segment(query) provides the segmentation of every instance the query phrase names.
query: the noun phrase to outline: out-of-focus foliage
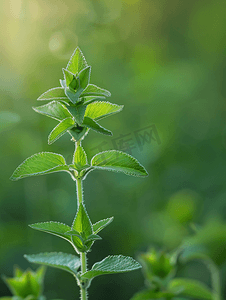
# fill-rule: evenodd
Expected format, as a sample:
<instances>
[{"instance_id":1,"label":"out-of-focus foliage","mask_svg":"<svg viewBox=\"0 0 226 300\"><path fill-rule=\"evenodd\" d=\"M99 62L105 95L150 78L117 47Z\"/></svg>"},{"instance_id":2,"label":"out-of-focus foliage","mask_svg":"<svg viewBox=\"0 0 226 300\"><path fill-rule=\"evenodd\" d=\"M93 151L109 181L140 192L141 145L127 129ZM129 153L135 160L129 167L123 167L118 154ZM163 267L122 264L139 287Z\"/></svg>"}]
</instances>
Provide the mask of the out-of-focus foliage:
<instances>
[{"instance_id":1,"label":"out-of-focus foliage","mask_svg":"<svg viewBox=\"0 0 226 300\"><path fill-rule=\"evenodd\" d=\"M17 300L45 300L45 296L42 296L43 288L43 283L45 272L45 268L41 267L35 272L28 270L24 272L17 267L16 267L14 271L14 277L12 278L4 278L4 280L13 295L13 297L8 299ZM0 298L2 300L4 300L4 298Z\"/></svg>"},{"instance_id":2,"label":"out-of-focus foliage","mask_svg":"<svg viewBox=\"0 0 226 300\"><path fill-rule=\"evenodd\" d=\"M182 297L186 297L183 299L205 299L210 300L221 299L221 282L218 268L211 258L203 252L200 246L200 242L198 242L200 235L196 234L192 239L187 238L186 241L182 242L180 247L169 253L152 249L146 253L140 254L139 258L143 266L143 272L145 279L146 288L134 295L131 300L145 300L160 299L164 300L167 299L178 300ZM211 288L199 280L196 280L192 278L180 277L180 270L186 268L186 265L191 261L197 261L203 263L206 267L210 274L211 280ZM196 241L196 243L191 244L191 240ZM193 278L195 273L195 267L193 273Z\"/></svg>"},{"instance_id":3,"label":"out-of-focus foliage","mask_svg":"<svg viewBox=\"0 0 226 300\"><path fill-rule=\"evenodd\" d=\"M226 109L225 58L226 3L222 0L214 1L119 0L114 1L64 0L11 0L0 2L1 37L1 94L0 111L15 113L20 116L20 121L0 132L1 145L0 174L1 189L0 204L1 213L0 220L0 272L9 276L15 263L26 269L28 264L23 257L23 253L36 253L40 251L61 251L65 244L59 239L33 231L26 225L49 220L58 220L71 225L76 208L73 183L68 180L67 174L54 174L13 182L8 180L18 163L35 153L46 151L62 153L70 162L74 144L63 137L50 146L46 143L48 135L56 122L37 114L30 108L37 105L36 99L50 87L60 86L58 80L73 50L79 45L93 68L90 81L112 92L111 101L125 107L121 113L101 121L104 127L112 129L113 137L102 136L92 132L84 147L89 148L88 159L99 152L111 149L121 150L133 155L145 166L150 175L145 179L130 178L120 174L97 172L89 175L84 187L87 206L93 223L107 216L115 216L114 226L108 226L103 235L102 249L94 246L90 255L89 266L109 254L120 254L134 256L135 252L144 251L153 244L168 250L174 249L189 232L189 222L205 224L199 232L201 247L221 268L222 287L226 287L225 240L226 188L225 181L226 159L226 128L225 113ZM142 273L136 272L126 275L97 279L90 292L95 299L128 299L143 287ZM45 296L70 300L80 296L70 275L47 269ZM183 276L200 280L208 284L211 278L202 266L193 265L181 271ZM2 281L0 287L0 296L11 295ZM102 294L98 294L98 284L101 285ZM69 147L65 151L64 140ZM65 252L71 252L69 244ZM223 288L223 299L226 292Z\"/></svg>"}]
</instances>

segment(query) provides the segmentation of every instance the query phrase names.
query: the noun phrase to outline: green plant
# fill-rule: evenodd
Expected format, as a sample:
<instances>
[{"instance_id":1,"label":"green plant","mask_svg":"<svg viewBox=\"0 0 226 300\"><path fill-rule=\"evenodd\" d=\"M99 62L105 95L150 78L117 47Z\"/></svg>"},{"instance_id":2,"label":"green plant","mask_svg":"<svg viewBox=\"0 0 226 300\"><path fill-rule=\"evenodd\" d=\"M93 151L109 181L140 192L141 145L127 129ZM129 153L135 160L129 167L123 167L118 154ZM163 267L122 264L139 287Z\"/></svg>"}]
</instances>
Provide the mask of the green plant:
<instances>
[{"instance_id":1,"label":"green plant","mask_svg":"<svg viewBox=\"0 0 226 300\"><path fill-rule=\"evenodd\" d=\"M13 297L6 297L0 298L2 300L45 300L46 298L42 295L43 289L43 283L45 272L45 268L43 267L38 268L36 272L30 271L32 270L27 270L24 272L20 269L17 266L14 270L14 276L13 278L9 278L3 277L4 280L6 284L9 288L13 295Z\"/></svg>"},{"instance_id":2,"label":"green plant","mask_svg":"<svg viewBox=\"0 0 226 300\"><path fill-rule=\"evenodd\" d=\"M120 151L112 150L99 153L94 156L89 163L86 154L82 146L82 141L90 130L107 135L112 135L111 131L101 126L98 122L103 118L122 111L123 106L118 105L105 101L105 98L111 96L110 92L90 83L90 78L91 68L87 63L80 49L76 48L68 63L66 69L63 69L64 79L60 80L61 86L49 90L40 96L37 100L50 101L49 103L33 109L39 113L45 115L58 121L58 125L50 132L47 143L51 144L68 132L71 137L71 141L75 143L75 150L73 156L73 160L71 164L67 164L63 156L59 154L48 152L44 152L36 154L28 158L16 169L11 178L13 180L17 180L25 177L63 171L68 173L76 183L77 193L77 212L71 227L62 223L54 222L39 223L30 225L31 228L52 234L64 239L71 244L75 251L80 257L76 255L61 253L44 253L32 255L24 255L30 263L31 262L59 268L70 273L75 277L81 292L81 300L87 299L87 290L95 277L100 275L118 273L130 271L140 268L140 264L130 257L119 255L109 256L101 261L94 264L91 269L87 269L87 255L96 240L100 240L99 232L112 222L113 217L102 220L94 224L92 224L86 210L83 195L83 181L90 172L98 169L118 172L122 172L128 175L139 176L147 176L147 172L141 164L134 158L127 154Z\"/></svg>"},{"instance_id":3,"label":"green plant","mask_svg":"<svg viewBox=\"0 0 226 300\"><path fill-rule=\"evenodd\" d=\"M189 299L208 300L221 300L221 294L219 270L216 265L212 260L205 252L203 248L196 244L191 243L191 239L188 239L183 242L181 246L171 253L166 253L162 251L157 251L153 248L146 253L144 253L139 256L140 261L143 266L143 271L145 279L146 288L133 296L132 300L150 300L154 299L169 300L185 300ZM206 266L210 273L212 281L212 289L205 284L197 280L178 276L177 272L181 265L185 266L189 261L197 260ZM197 237L192 237L193 239Z\"/></svg>"}]
</instances>

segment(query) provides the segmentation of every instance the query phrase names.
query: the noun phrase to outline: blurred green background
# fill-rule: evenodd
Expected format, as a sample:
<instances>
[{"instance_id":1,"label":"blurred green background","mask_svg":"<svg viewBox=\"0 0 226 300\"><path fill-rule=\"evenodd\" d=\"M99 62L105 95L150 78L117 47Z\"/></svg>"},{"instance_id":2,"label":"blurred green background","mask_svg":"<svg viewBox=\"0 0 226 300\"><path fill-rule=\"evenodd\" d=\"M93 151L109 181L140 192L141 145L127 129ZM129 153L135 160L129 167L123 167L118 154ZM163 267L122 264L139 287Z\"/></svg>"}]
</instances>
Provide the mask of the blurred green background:
<instances>
[{"instance_id":1,"label":"blurred green background","mask_svg":"<svg viewBox=\"0 0 226 300\"><path fill-rule=\"evenodd\" d=\"M102 232L103 241L97 242L90 254L89 266L110 254L121 254L135 257L152 245L169 251L180 245L181 241L191 233L190 224L195 223L202 227L198 240L221 269L223 292L226 281L226 186L225 182L226 162L226 58L226 1L136 0L65 0L8 0L0 3L1 37L1 65L0 139L1 143L0 178L1 189L0 208L1 212L0 221L0 273L11 277L14 264L24 269L30 266L22 255L50 251L74 252L68 244L56 237L30 229L27 224L51 220L71 224L76 210L75 186L68 174L58 173L11 182L9 178L16 167L26 158L37 152L50 151L63 154L70 162L73 150L73 144L66 135L51 146L47 145L47 135L57 123L34 112L31 107L45 104L35 101L41 94L50 88L59 86L62 70L76 46L80 47L92 69L91 82L111 91L110 102L126 105L121 113L101 121L102 125L113 131L114 137L110 137L90 132L84 143L90 159L98 151L117 148L135 156L146 168L150 175L145 180L109 172L91 172L84 184L86 205L93 222L114 215L114 222ZM131 273L101 277L94 280L89 292L91 299L128 299L143 287L143 278L141 270ZM45 280L45 294L49 299L60 298L67 300L79 299L79 291L71 275L49 268ZM183 269L184 275L210 282L208 272L197 263ZM0 285L0 296L11 294L1 280Z\"/></svg>"}]
</instances>

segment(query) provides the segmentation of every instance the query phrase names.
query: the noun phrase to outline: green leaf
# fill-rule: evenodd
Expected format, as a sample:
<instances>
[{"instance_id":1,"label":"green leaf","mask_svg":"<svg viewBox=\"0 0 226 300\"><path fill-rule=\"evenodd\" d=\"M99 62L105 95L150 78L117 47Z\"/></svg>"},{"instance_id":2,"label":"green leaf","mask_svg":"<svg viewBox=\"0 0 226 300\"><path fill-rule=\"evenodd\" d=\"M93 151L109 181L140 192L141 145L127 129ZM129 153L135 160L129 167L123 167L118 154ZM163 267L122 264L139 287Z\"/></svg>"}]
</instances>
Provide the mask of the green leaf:
<instances>
[{"instance_id":1,"label":"green leaf","mask_svg":"<svg viewBox=\"0 0 226 300\"><path fill-rule=\"evenodd\" d=\"M85 240L93 233L92 224L88 215L82 203L80 205L72 226L72 230L79 232L79 233L83 238ZM72 236L72 239L74 244L78 250L78 251L83 252L85 252L89 249L86 249L80 239L76 236ZM87 247L91 246L92 243L89 244L91 245L87 245Z\"/></svg>"},{"instance_id":2,"label":"green leaf","mask_svg":"<svg viewBox=\"0 0 226 300\"><path fill-rule=\"evenodd\" d=\"M76 140L74 141L79 141L79 140L84 138L84 137L88 132L89 129L87 127L83 127L78 125L73 128L69 130L70 135Z\"/></svg>"},{"instance_id":3,"label":"green leaf","mask_svg":"<svg viewBox=\"0 0 226 300\"><path fill-rule=\"evenodd\" d=\"M33 111L34 110L39 113L60 121L70 117L72 117L72 116L69 112L64 105L57 101L53 101L51 102L46 104L38 107L33 107Z\"/></svg>"},{"instance_id":4,"label":"green leaf","mask_svg":"<svg viewBox=\"0 0 226 300\"><path fill-rule=\"evenodd\" d=\"M97 132L103 134L112 136L112 132L106 129L100 125L94 120L88 117L84 117L84 120L82 125L87 127Z\"/></svg>"},{"instance_id":5,"label":"green leaf","mask_svg":"<svg viewBox=\"0 0 226 300\"><path fill-rule=\"evenodd\" d=\"M103 102L95 102L91 104L88 105L85 114L85 116L97 120L99 120L105 117L119 112L123 109L123 105L118 105L107 102L101 101Z\"/></svg>"},{"instance_id":6,"label":"green leaf","mask_svg":"<svg viewBox=\"0 0 226 300\"><path fill-rule=\"evenodd\" d=\"M53 88L47 91L40 96L37 100L67 100L67 96L66 96L63 88L61 87L55 87L57 88Z\"/></svg>"},{"instance_id":7,"label":"green leaf","mask_svg":"<svg viewBox=\"0 0 226 300\"><path fill-rule=\"evenodd\" d=\"M84 90L87 86L89 84L91 71L91 67L90 66L88 67L84 68L86 69L81 70L78 76L80 80L80 87Z\"/></svg>"},{"instance_id":8,"label":"green leaf","mask_svg":"<svg viewBox=\"0 0 226 300\"><path fill-rule=\"evenodd\" d=\"M147 176L148 174L144 167L133 157L126 153L120 151L114 150L108 150L110 151L106 151L99 153L92 158L91 162L91 166L92 166L97 169L103 169L118 172L122 172L128 175L137 176Z\"/></svg>"},{"instance_id":9,"label":"green leaf","mask_svg":"<svg viewBox=\"0 0 226 300\"><path fill-rule=\"evenodd\" d=\"M87 245L87 242L99 240L103 239L98 235L94 234L92 234L89 236L88 237L85 242L86 242Z\"/></svg>"},{"instance_id":10,"label":"green leaf","mask_svg":"<svg viewBox=\"0 0 226 300\"><path fill-rule=\"evenodd\" d=\"M93 230L95 234L96 234L106 227L108 225L113 221L114 217L112 217L102 220L98 221L97 223L93 224Z\"/></svg>"},{"instance_id":11,"label":"green leaf","mask_svg":"<svg viewBox=\"0 0 226 300\"><path fill-rule=\"evenodd\" d=\"M80 169L87 165L88 161L87 163L87 157L85 152L83 148L79 145L75 147L77 148L76 149L73 156L73 164L74 164L76 168Z\"/></svg>"},{"instance_id":12,"label":"green leaf","mask_svg":"<svg viewBox=\"0 0 226 300\"><path fill-rule=\"evenodd\" d=\"M17 180L26 177L40 175L56 172L63 171L69 172L69 168L66 164L65 160L63 156L59 154L48 152L41 152L43 153L39 153L35 154L28 158L22 163L18 166L11 177L11 180Z\"/></svg>"},{"instance_id":13,"label":"green leaf","mask_svg":"<svg viewBox=\"0 0 226 300\"><path fill-rule=\"evenodd\" d=\"M68 88L71 83L72 83L72 84L75 90L76 88L79 84L76 79L74 75L74 74L67 70L63 68L62 70L64 75L66 85ZM73 84L72 82L73 80Z\"/></svg>"},{"instance_id":14,"label":"green leaf","mask_svg":"<svg viewBox=\"0 0 226 300\"><path fill-rule=\"evenodd\" d=\"M45 222L33 224L29 225L31 228L48 233L55 235L64 239L65 239L71 243L71 239L65 233L71 230L71 228L67 225L59 222L55 222L51 221L49 222Z\"/></svg>"},{"instance_id":15,"label":"green leaf","mask_svg":"<svg viewBox=\"0 0 226 300\"><path fill-rule=\"evenodd\" d=\"M81 99L79 99L80 96L83 90L83 89L79 87L77 90L73 90L69 88L67 88L65 89L65 93L70 100L73 104L77 103L81 101Z\"/></svg>"},{"instance_id":16,"label":"green leaf","mask_svg":"<svg viewBox=\"0 0 226 300\"><path fill-rule=\"evenodd\" d=\"M68 106L67 108L68 110L75 119L75 120L80 126L83 122L86 109L86 105L80 104L78 104L74 106Z\"/></svg>"},{"instance_id":17,"label":"green leaf","mask_svg":"<svg viewBox=\"0 0 226 300\"><path fill-rule=\"evenodd\" d=\"M81 276L82 279L91 279L97 276L102 275L108 274L121 273L135 270L141 268L141 265L136 261L133 258L125 256L119 255L115 255L113 256L109 256L104 259L101 261L94 264L91 270L84 273Z\"/></svg>"},{"instance_id":18,"label":"green leaf","mask_svg":"<svg viewBox=\"0 0 226 300\"><path fill-rule=\"evenodd\" d=\"M82 52L79 47L77 47L71 57L69 61L67 66L67 70L73 73L74 74L78 73L85 68L89 66L88 65Z\"/></svg>"},{"instance_id":19,"label":"green leaf","mask_svg":"<svg viewBox=\"0 0 226 300\"><path fill-rule=\"evenodd\" d=\"M73 119L71 118L67 118L63 120L50 132L50 133L48 137L48 143L49 145L56 141L58 139L67 132L67 131L75 126L75 123Z\"/></svg>"},{"instance_id":20,"label":"green leaf","mask_svg":"<svg viewBox=\"0 0 226 300\"><path fill-rule=\"evenodd\" d=\"M34 298L36 298L41 294L42 290L43 281L43 277L39 276L34 272L29 270L25 271L21 276L12 278L4 278L5 281L14 296L17 296L22 298L23 299L29 296L31 296ZM41 272L40 269L39 272Z\"/></svg>"},{"instance_id":21,"label":"green leaf","mask_svg":"<svg viewBox=\"0 0 226 300\"><path fill-rule=\"evenodd\" d=\"M213 296L209 288L204 284L198 281L190 279L180 278L175 278L177 279L173 279L170 283L170 290L175 291L180 291L180 295L184 296L193 297L191 298L202 300L200 299L211 300L213 299Z\"/></svg>"},{"instance_id":22,"label":"green leaf","mask_svg":"<svg viewBox=\"0 0 226 300\"><path fill-rule=\"evenodd\" d=\"M111 95L111 93L110 92L106 90L96 86L97 85L89 84L86 89L82 92L82 96L84 97L87 96L99 96L110 97Z\"/></svg>"},{"instance_id":23,"label":"green leaf","mask_svg":"<svg viewBox=\"0 0 226 300\"><path fill-rule=\"evenodd\" d=\"M69 254L58 252L60 253L54 252L50 253L42 253L34 255L24 255L24 256L29 262L44 265L53 267L64 270L74 275L75 274L76 276L77 272L77 271L80 266L80 260L77 256Z\"/></svg>"}]
</instances>

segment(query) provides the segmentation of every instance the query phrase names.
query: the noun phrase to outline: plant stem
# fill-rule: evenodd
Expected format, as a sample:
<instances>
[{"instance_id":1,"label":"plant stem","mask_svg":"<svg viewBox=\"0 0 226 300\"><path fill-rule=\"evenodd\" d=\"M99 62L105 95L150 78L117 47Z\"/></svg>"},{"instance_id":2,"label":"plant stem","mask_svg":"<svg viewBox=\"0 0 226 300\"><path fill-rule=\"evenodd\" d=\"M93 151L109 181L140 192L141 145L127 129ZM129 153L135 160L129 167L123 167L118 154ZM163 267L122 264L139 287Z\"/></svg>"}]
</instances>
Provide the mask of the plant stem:
<instances>
[{"instance_id":1,"label":"plant stem","mask_svg":"<svg viewBox=\"0 0 226 300\"><path fill-rule=\"evenodd\" d=\"M205 263L210 271L212 279L213 298L213 300L221 300L221 291L220 276L218 268L215 264L211 259L206 259Z\"/></svg>"},{"instance_id":2,"label":"plant stem","mask_svg":"<svg viewBox=\"0 0 226 300\"><path fill-rule=\"evenodd\" d=\"M77 199L78 207L79 209L79 205L83 203L83 194L82 179L78 178L76 180L77 195ZM86 253L80 253L81 268L81 272L83 273L87 271L87 264L86 257ZM81 300L87 300L88 298L87 293L87 289L85 286L84 288L82 284L80 285L81 293Z\"/></svg>"}]
</instances>

